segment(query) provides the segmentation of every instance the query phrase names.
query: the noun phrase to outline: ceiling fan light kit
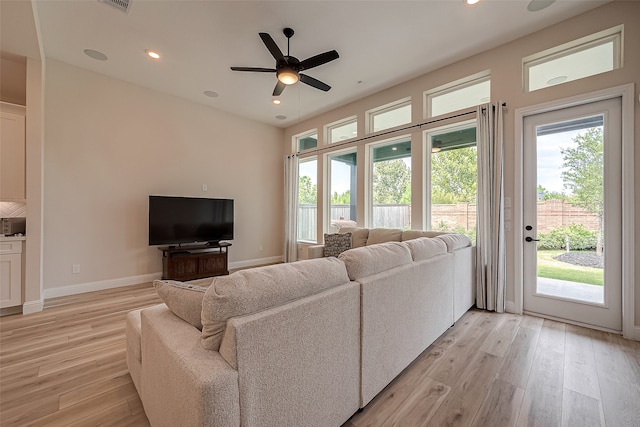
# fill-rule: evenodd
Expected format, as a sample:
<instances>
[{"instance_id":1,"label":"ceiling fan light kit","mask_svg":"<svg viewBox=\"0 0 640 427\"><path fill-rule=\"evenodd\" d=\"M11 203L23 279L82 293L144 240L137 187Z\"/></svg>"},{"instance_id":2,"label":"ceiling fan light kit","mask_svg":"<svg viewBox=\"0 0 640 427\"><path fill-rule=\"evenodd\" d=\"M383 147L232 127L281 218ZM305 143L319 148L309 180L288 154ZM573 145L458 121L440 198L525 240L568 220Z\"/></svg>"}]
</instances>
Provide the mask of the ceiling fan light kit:
<instances>
[{"instance_id":1,"label":"ceiling fan light kit","mask_svg":"<svg viewBox=\"0 0 640 427\"><path fill-rule=\"evenodd\" d=\"M261 39L276 61L275 68L247 67L230 67L233 71L256 72L275 72L278 81L273 92L273 96L279 96L284 90L286 86L295 84L299 81L322 91L328 91L332 88L325 83L307 75L301 73L301 72L324 64L339 58L339 54L334 50L325 52L301 61L290 55L289 48L289 43L291 38L294 34L294 30L290 28L284 28L283 33L287 39L287 55L285 56L279 48L271 36L267 33L258 33Z\"/></svg>"}]
</instances>

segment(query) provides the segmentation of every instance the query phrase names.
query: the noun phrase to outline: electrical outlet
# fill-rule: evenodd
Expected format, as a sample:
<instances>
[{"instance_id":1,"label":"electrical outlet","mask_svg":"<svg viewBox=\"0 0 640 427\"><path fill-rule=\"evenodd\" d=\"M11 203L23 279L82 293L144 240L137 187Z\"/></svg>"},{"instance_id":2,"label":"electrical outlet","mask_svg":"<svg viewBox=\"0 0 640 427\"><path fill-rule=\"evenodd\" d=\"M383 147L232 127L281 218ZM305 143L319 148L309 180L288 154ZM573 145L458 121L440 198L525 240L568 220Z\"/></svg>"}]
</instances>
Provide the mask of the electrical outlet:
<instances>
[{"instance_id":1,"label":"electrical outlet","mask_svg":"<svg viewBox=\"0 0 640 427\"><path fill-rule=\"evenodd\" d=\"M72 273L75 274L79 274L80 272L80 264L73 264L72 267Z\"/></svg>"},{"instance_id":2,"label":"electrical outlet","mask_svg":"<svg viewBox=\"0 0 640 427\"><path fill-rule=\"evenodd\" d=\"M202 184L202 190L203 192L207 192L208 191L208 187L207 184Z\"/></svg>"}]
</instances>

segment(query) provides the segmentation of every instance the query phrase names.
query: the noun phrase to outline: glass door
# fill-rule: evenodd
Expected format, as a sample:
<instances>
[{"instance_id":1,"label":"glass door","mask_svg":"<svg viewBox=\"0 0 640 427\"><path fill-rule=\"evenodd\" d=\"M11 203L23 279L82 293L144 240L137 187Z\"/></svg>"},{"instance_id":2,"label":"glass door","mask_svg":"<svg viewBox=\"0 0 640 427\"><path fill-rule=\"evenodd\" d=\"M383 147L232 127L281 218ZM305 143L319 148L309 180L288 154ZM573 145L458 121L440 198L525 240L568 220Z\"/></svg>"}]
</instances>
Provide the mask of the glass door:
<instances>
[{"instance_id":1,"label":"glass door","mask_svg":"<svg viewBox=\"0 0 640 427\"><path fill-rule=\"evenodd\" d=\"M621 100L617 98L525 117L523 202L524 218L524 311L615 330L622 330L621 242Z\"/></svg>"}]
</instances>

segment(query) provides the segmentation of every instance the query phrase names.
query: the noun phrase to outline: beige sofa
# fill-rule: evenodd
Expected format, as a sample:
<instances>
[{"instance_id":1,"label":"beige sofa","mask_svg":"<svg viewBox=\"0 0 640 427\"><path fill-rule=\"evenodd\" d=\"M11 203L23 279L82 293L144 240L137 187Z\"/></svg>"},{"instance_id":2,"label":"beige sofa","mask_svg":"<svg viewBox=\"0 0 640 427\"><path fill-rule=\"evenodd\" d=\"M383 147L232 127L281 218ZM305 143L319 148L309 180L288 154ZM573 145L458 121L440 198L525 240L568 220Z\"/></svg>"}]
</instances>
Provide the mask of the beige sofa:
<instances>
[{"instance_id":1,"label":"beige sofa","mask_svg":"<svg viewBox=\"0 0 640 427\"><path fill-rule=\"evenodd\" d=\"M189 291L163 284L158 289L166 304L131 312L127 317L127 361L130 372L152 426L264 426L277 425L340 426L365 405L454 322L454 288L459 287L455 271L456 255L447 247L447 238L461 247L465 237L452 236L383 243L348 250L336 258L322 258L239 271L228 276L213 278L205 292L200 292L201 317L190 317L183 300L162 296L166 288L179 293Z\"/></svg>"},{"instance_id":2,"label":"beige sofa","mask_svg":"<svg viewBox=\"0 0 640 427\"><path fill-rule=\"evenodd\" d=\"M456 321L474 305L476 296L475 287L475 248L469 239L459 234L435 231L403 230L398 229L372 228L340 227L338 233L352 233L351 248L357 248L387 242L404 242L422 237L436 237L442 239L447 247L447 251L454 255L454 276L452 280L454 287L454 320ZM324 256L324 245L313 245L308 247L307 254L309 259L320 258Z\"/></svg>"}]
</instances>

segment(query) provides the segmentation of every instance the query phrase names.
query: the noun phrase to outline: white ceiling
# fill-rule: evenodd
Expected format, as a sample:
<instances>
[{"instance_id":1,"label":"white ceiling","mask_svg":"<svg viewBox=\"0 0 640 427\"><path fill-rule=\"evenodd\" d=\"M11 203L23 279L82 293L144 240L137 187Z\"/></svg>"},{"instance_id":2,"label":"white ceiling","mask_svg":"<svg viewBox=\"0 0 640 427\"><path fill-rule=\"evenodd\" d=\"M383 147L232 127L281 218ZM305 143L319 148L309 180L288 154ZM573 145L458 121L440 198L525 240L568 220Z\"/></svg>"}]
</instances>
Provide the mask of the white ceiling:
<instances>
[{"instance_id":1,"label":"white ceiling","mask_svg":"<svg viewBox=\"0 0 640 427\"><path fill-rule=\"evenodd\" d=\"M607 0L595 1L556 0L550 7L534 13L527 10L528 0L483 0L475 6L467 6L460 0L402 1L281 1L133 0L127 14L96 0L34 0L44 56L280 127L284 127L482 51L492 48L603 4ZM232 72L229 66L252 66L272 68L275 62L259 37L258 32L268 32L286 55L286 39L282 33L283 27L292 27L296 32L291 41L291 55L302 59L333 49L339 52L341 58L305 72L333 87L328 93L300 83L285 89L280 107L271 103L276 77L269 73ZM108 61L97 61L83 54L84 49L98 50L108 56ZM163 55L156 62L146 57L145 49L155 49ZM217 92L220 96L211 99L202 93L207 90ZM282 114L288 119L275 119Z\"/></svg>"}]
</instances>

